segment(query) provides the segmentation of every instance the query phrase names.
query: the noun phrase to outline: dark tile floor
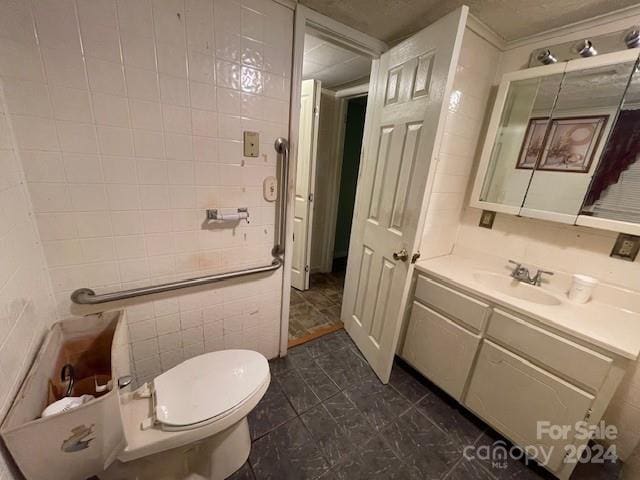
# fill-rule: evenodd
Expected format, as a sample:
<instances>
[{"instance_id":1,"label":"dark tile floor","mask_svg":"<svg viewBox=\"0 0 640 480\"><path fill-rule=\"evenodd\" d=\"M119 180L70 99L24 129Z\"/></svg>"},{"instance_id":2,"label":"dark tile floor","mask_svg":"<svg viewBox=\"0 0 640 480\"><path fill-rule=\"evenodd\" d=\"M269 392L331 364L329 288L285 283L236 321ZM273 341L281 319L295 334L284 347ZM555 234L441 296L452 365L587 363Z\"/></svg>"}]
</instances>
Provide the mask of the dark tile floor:
<instances>
[{"instance_id":1,"label":"dark tile floor","mask_svg":"<svg viewBox=\"0 0 640 480\"><path fill-rule=\"evenodd\" d=\"M341 325L340 313L344 283L344 272L324 273L312 274L310 278L310 289L303 292L292 288L291 293L289 325L289 340L296 340L312 334L325 327L336 325Z\"/></svg>"},{"instance_id":2,"label":"dark tile floor","mask_svg":"<svg viewBox=\"0 0 640 480\"><path fill-rule=\"evenodd\" d=\"M288 356L271 362L272 382L265 396L248 418L253 443L249 461L231 479L236 480L300 480L311 479L334 480L430 479L463 480L520 480L551 479L550 475L538 467L527 467L524 463L510 460L498 468L487 462L466 459L462 449L467 445L490 445L501 437L456 404L453 400L400 361L394 367L389 385L381 384L344 331L340 330L290 350ZM620 463L603 465L579 465L571 480L611 480L619 477Z\"/></svg>"}]
</instances>

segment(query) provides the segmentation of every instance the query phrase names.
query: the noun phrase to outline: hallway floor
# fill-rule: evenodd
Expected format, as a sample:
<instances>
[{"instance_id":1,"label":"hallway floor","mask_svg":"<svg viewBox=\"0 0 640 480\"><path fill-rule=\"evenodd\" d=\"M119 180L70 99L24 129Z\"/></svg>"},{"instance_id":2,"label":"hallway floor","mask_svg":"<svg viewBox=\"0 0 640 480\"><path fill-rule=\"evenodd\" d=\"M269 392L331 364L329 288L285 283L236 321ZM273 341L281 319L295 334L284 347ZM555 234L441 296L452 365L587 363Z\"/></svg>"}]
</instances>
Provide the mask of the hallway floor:
<instances>
[{"instance_id":1,"label":"hallway floor","mask_svg":"<svg viewBox=\"0 0 640 480\"><path fill-rule=\"evenodd\" d=\"M333 273L317 273L310 276L310 289L304 292L291 288L290 312L289 317L289 346L295 346L327 333L334 331L342 327L340 316L344 284L344 271Z\"/></svg>"},{"instance_id":2,"label":"hallway floor","mask_svg":"<svg viewBox=\"0 0 640 480\"><path fill-rule=\"evenodd\" d=\"M401 362L396 362L389 385L381 384L344 331L340 330L290 350L288 356L271 362L272 382L265 396L248 417L253 443L249 461L231 479L236 480L299 480L312 479L333 480L432 479L461 480L529 480L554 478L538 467L528 467L519 461L509 460L496 467L488 461L464 458L463 450L466 445L489 445L502 438L476 418L458 406L445 394ZM575 480L612 480L618 477L621 464L607 463L603 465L580 464L571 478Z\"/></svg>"}]
</instances>

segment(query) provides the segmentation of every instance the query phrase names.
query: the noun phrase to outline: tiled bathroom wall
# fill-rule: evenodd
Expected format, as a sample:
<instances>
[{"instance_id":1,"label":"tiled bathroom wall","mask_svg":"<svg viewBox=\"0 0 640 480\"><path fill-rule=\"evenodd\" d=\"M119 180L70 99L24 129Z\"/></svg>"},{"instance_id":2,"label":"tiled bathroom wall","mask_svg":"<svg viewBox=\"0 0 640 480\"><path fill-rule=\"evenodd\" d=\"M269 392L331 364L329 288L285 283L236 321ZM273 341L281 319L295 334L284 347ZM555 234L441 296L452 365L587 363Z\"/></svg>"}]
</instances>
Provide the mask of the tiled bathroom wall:
<instances>
[{"instance_id":1,"label":"tiled bathroom wall","mask_svg":"<svg viewBox=\"0 0 640 480\"><path fill-rule=\"evenodd\" d=\"M422 259L445 255L451 252L457 233L478 144L501 52L495 47L467 27L463 36L461 52L448 105L443 136L439 151L433 187L427 212L427 216L420 249Z\"/></svg>"},{"instance_id":2,"label":"tiled bathroom wall","mask_svg":"<svg viewBox=\"0 0 640 480\"><path fill-rule=\"evenodd\" d=\"M274 236L275 205L262 198L262 179L275 173L276 157L272 142L279 136L287 136L293 11L271 0L15 0L4 2L0 22L0 75L5 84L7 105L24 169L60 318L91 311L70 306L69 295L75 288L86 287L105 292L269 263ZM281 271L273 275L220 284L194 293L180 294L127 306L133 358L139 380L145 380L193 355L222 348L241 347L254 348L273 358L278 352ZM215 225L205 223L205 208L249 208L250 223ZM260 157L243 157L242 137L244 129L260 133Z\"/></svg>"},{"instance_id":3,"label":"tiled bathroom wall","mask_svg":"<svg viewBox=\"0 0 640 480\"><path fill-rule=\"evenodd\" d=\"M24 183L23 173L18 160L11 130L6 117L4 98L0 81L0 422L1 424L21 383L33 359L45 331L55 319L55 312L51 290L41 246L36 231L31 207ZM6 462L0 450L0 480L11 478Z\"/></svg>"}]
</instances>

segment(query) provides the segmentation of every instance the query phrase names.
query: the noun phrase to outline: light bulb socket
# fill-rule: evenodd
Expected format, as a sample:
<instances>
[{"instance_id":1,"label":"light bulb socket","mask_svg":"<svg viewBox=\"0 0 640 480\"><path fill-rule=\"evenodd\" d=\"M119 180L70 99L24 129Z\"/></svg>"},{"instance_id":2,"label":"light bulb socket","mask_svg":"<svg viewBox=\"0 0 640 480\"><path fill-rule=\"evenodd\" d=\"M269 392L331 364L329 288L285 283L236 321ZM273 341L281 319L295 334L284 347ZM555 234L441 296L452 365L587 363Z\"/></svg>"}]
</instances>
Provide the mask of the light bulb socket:
<instances>
[{"instance_id":1,"label":"light bulb socket","mask_svg":"<svg viewBox=\"0 0 640 480\"><path fill-rule=\"evenodd\" d=\"M636 27L632 27L631 29L626 32L624 37L624 41L628 49L640 47L640 28Z\"/></svg>"},{"instance_id":2,"label":"light bulb socket","mask_svg":"<svg viewBox=\"0 0 640 480\"><path fill-rule=\"evenodd\" d=\"M536 57L538 61L544 65L549 65L557 63L557 58L553 55L549 49L543 49L538 53Z\"/></svg>"},{"instance_id":3,"label":"light bulb socket","mask_svg":"<svg viewBox=\"0 0 640 480\"><path fill-rule=\"evenodd\" d=\"M577 54L584 58L592 57L598 54L598 53L591 41L586 39L575 44L574 48Z\"/></svg>"}]
</instances>

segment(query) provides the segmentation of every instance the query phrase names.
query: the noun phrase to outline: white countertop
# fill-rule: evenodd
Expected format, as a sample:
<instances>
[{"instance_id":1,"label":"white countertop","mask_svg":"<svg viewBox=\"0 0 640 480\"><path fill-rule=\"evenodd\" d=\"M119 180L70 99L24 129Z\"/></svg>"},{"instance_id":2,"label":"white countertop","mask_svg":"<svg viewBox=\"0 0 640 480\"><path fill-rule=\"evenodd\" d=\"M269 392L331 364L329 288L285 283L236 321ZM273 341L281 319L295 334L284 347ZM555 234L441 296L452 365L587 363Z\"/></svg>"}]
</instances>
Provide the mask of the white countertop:
<instances>
[{"instance_id":1,"label":"white countertop","mask_svg":"<svg viewBox=\"0 0 640 480\"><path fill-rule=\"evenodd\" d=\"M560 300L560 305L543 305L515 298L492 289L475 280L473 274L480 271L504 274L508 274L509 270L504 266L498 265L494 262L483 262L479 260L456 255L450 255L421 261L416 264L416 270L437 278L468 292L477 294L490 300L494 303L523 314L551 327L626 358L636 360L640 354L640 313L601 301L597 296L587 303L581 305L569 302L558 280L555 284L540 287ZM622 292L631 295L638 295L638 292Z\"/></svg>"}]
</instances>

